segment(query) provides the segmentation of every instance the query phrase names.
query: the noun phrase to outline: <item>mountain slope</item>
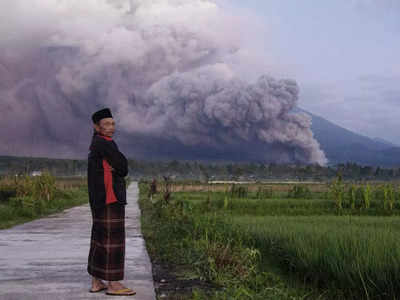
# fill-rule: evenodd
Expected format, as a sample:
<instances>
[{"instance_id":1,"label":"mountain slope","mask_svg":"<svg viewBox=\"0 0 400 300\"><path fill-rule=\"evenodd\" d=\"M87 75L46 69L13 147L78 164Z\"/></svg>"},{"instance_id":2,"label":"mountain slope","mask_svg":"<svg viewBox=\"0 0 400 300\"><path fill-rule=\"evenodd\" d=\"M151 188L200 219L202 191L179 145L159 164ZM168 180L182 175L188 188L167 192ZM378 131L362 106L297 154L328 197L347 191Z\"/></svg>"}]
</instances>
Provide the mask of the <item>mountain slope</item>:
<instances>
[{"instance_id":1,"label":"mountain slope","mask_svg":"<svg viewBox=\"0 0 400 300\"><path fill-rule=\"evenodd\" d=\"M312 116L312 124L311 128L322 149L325 153L329 161L329 164L333 164L349 162L354 162L365 165L396 166L400 166L400 147L398 147L383 141L379 138L373 139L353 132L335 124L321 117L301 109L298 110Z\"/></svg>"}]
</instances>

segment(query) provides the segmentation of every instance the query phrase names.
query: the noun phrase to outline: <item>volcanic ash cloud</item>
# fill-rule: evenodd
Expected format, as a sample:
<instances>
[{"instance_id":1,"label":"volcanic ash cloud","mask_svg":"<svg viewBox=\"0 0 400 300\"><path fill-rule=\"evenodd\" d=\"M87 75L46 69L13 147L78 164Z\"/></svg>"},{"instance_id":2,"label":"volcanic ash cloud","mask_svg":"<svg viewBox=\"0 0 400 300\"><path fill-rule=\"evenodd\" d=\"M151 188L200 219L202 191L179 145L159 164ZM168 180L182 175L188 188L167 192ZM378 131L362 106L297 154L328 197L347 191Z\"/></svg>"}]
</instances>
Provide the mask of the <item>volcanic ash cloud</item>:
<instances>
[{"instance_id":1,"label":"volcanic ash cloud","mask_svg":"<svg viewBox=\"0 0 400 300\"><path fill-rule=\"evenodd\" d=\"M7 113L0 123L10 134L0 149L1 154L27 154L23 150L29 149L31 155L83 156L90 136L90 114L97 109L107 106L111 107L118 122L119 138L128 155L144 158L151 153L153 159L161 151L176 159L185 156L192 158L212 157L216 158L326 164L326 159L310 129L310 119L305 115L291 112L297 105L299 89L294 80L276 80L253 67L262 63L257 61L261 55L254 45L243 42L243 36L252 31L252 24L239 16L234 15L214 2L205 0L155 0L151 1L101 0L76 1L32 0L32 5L28 10L22 0L8 0L0 5L8 5L9 13L1 15L8 25L1 29L0 72L0 111ZM249 80L248 74L259 76L257 80Z\"/></svg>"}]
</instances>

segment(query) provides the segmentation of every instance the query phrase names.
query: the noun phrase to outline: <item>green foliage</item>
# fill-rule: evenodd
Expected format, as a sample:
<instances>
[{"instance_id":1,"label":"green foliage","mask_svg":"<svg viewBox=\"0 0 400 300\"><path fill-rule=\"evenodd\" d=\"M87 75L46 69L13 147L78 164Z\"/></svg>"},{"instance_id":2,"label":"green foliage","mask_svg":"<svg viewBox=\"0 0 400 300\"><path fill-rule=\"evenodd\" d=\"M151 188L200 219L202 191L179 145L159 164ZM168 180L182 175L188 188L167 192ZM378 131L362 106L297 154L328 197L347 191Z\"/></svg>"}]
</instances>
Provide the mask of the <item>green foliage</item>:
<instances>
[{"instance_id":1,"label":"green foliage","mask_svg":"<svg viewBox=\"0 0 400 300\"><path fill-rule=\"evenodd\" d=\"M132 180L128 175L127 177L126 175L125 180L126 187L129 187L130 183L131 185Z\"/></svg>"},{"instance_id":2,"label":"green foliage","mask_svg":"<svg viewBox=\"0 0 400 300\"><path fill-rule=\"evenodd\" d=\"M385 184L383 188L384 190L384 209L392 211L394 206L395 200L395 192L394 188L392 184Z\"/></svg>"},{"instance_id":3,"label":"green foliage","mask_svg":"<svg viewBox=\"0 0 400 300\"><path fill-rule=\"evenodd\" d=\"M261 163L200 163L196 161L180 161L176 160L166 161L148 161L144 160L128 159L128 163L131 177L136 180L154 178L161 179L165 175L172 175L181 180L192 180L192 182L197 182L201 179L224 180L241 179L239 180L262 180L267 179L281 180L294 179L323 181L335 178L338 169L343 175L343 180L392 180L400 178L400 170L398 167L392 168L380 168L376 167L359 165L355 163L347 163L324 167L316 165L298 165L294 166L291 164ZM13 175L17 174L30 173L35 170L40 170L47 169L55 176L73 176L85 174L87 169L87 160L57 159L43 158L0 156L0 173Z\"/></svg>"},{"instance_id":4,"label":"green foliage","mask_svg":"<svg viewBox=\"0 0 400 300\"><path fill-rule=\"evenodd\" d=\"M306 186L298 185L294 185L290 191L289 191L287 196L288 198L303 199L307 199L311 198L311 193L310 189Z\"/></svg>"},{"instance_id":5,"label":"green foliage","mask_svg":"<svg viewBox=\"0 0 400 300\"><path fill-rule=\"evenodd\" d=\"M31 211L32 216L42 213L43 209L53 200L56 190L56 182L55 178L47 172L44 172L42 175L33 177L25 175L24 176L20 176L16 182L16 196L11 199L10 200L11 205L15 207L19 207L24 209L24 211Z\"/></svg>"},{"instance_id":6,"label":"green foliage","mask_svg":"<svg viewBox=\"0 0 400 300\"><path fill-rule=\"evenodd\" d=\"M390 219L371 217L331 217L323 216L301 217L237 217L234 222L243 226L246 235L253 236L256 242L256 246L260 251L279 261L280 266L289 272L308 277L319 285L323 285L347 294L346 299L365 298L366 294L375 299L395 299L400 293L397 283L400 279L398 268L400 253L398 248L399 238L399 227L394 224L398 223L395 218Z\"/></svg>"},{"instance_id":7,"label":"green foliage","mask_svg":"<svg viewBox=\"0 0 400 300\"><path fill-rule=\"evenodd\" d=\"M224 209L226 210L227 209L229 204L229 200L227 196L225 196L224 199Z\"/></svg>"},{"instance_id":8,"label":"green foliage","mask_svg":"<svg viewBox=\"0 0 400 300\"><path fill-rule=\"evenodd\" d=\"M371 200L371 187L368 183L363 190L363 198L365 207L367 210L370 206Z\"/></svg>"},{"instance_id":9,"label":"green foliage","mask_svg":"<svg viewBox=\"0 0 400 300\"><path fill-rule=\"evenodd\" d=\"M187 193L175 193L172 201L167 205L162 205L161 199L153 203L148 200L146 190L141 189L145 185L140 185L140 204L142 212L142 227L149 253L153 260L165 261L169 264L186 265L195 271L199 279L214 284L215 288L205 293L195 290L192 295L192 299L276 299L269 296L280 294L279 299L291 299L287 288L280 282L278 286L276 281L270 283L272 274L260 271L261 254L259 250L251 246L247 238L226 219L219 214L205 213L204 207L206 200L194 204L190 198L186 198ZM221 200L226 210L229 204L228 197L222 194ZM277 291L271 294L271 289ZM222 292L220 286L224 287Z\"/></svg>"},{"instance_id":10,"label":"green foliage","mask_svg":"<svg viewBox=\"0 0 400 300\"><path fill-rule=\"evenodd\" d=\"M231 192L175 192L172 202L165 206L140 199L145 220L144 232L151 256L173 264L190 266L201 279L216 284L217 288L210 293L199 291L193 292L193 299L299 299L307 293L300 288L294 291L286 286L287 278L307 284L308 299L396 299L400 294L398 283L400 279L399 267L400 255L398 248L400 228L396 217L388 217L387 214L400 215L400 208L397 204L400 196L393 184L381 186L368 184L346 186L339 176L329 187L330 199L318 198L321 194L311 193L306 197L293 187L290 191L302 196L288 198L276 192L273 198L259 198L259 193L249 194L246 198L230 197ZM285 273L287 277L278 276L270 270L277 268ZM339 211L341 216L334 215Z\"/></svg>"},{"instance_id":11,"label":"green foliage","mask_svg":"<svg viewBox=\"0 0 400 300\"><path fill-rule=\"evenodd\" d=\"M16 195L16 190L15 186L5 185L0 185L0 203L5 203L8 201L10 197L15 197Z\"/></svg>"},{"instance_id":12,"label":"green foliage","mask_svg":"<svg viewBox=\"0 0 400 300\"><path fill-rule=\"evenodd\" d=\"M342 181L342 178L340 174L339 174L335 180L331 183L330 187L330 191L332 196L335 201L337 210L339 214L340 214L343 208L343 202L345 195L345 187Z\"/></svg>"},{"instance_id":13,"label":"green foliage","mask_svg":"<svg viewBox=\"0 0 400 300\"><path fill-rule=\"evenodd\" d=\"M44 172L42 175L33 177L25 175L16 177L12 180L7 180L7 188L10 192L6 202L0 206L0 228L5 228L23 222L76 205L87 203L87 186L81 181L80 185L67 189L57 187L58 183L55 177L48 172Z\"/></svg>"},{"instance_id":14,"label":"green foliage","mask_svg":"<svg viewBox=\"0 0 400 300\"><path fill-rule=\"evenodd\" d=\"M258 187L256 194L256 198L259 199L268 199L273 198L274 195L273 190L272 188L266 188Z\"/></svg>"},{"instance_id":15,"label":"green foliage","mask_svg":"<svg viewBox=\"0 0 400 300\"><path fill-rule=\"evenodd\" d=\"M243 186L239 186L239 188L236 184L232 184L230 191L230 195L231 197L240 198L246 198L248 195L248 188Z\"/></svg>"},{"instance_id":16,"label":"green foliage","mask_svg":"<svg viewBox=\"0 0 400 300\"><path fill-rule=\"evenodd\" d=\"M349 205L351 209L355 209L356 207L357 194L357 190L355 186L356 185L351 185L348 191Z\"/></svg>"}]
</instances>

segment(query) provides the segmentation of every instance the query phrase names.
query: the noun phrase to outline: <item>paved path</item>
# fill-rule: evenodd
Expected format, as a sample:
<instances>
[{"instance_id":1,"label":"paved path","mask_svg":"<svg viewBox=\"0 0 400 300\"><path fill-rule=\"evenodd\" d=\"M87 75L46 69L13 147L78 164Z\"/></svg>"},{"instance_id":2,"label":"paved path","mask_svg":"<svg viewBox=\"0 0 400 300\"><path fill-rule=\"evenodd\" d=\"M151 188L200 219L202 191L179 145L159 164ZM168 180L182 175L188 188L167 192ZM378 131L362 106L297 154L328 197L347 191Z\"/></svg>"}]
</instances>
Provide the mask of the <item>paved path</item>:
<instances>
[{"instance_id":1,"label":"paved path","mask_svg":"<svg viewBox=\"0 0 400 300\"><path fill-rule=\"evenodd\" d=\"M89 204L72 208L56 214L0 231L0 300L16 300L33 299L37 300L78 299L115 299L120 297L106 295L102 292L92 294L88 292L91 282L91 278L86 269L90 243L90 234L92 222ZM137 295L121 298L128 299L155 300L155 296L151 265L141 233L140 224L140 211L138 205L138 186L136 182L132 182L127 190L126 221L126 245L125 278L122 282L137 291Z\"/></svg>"}]
</instances>

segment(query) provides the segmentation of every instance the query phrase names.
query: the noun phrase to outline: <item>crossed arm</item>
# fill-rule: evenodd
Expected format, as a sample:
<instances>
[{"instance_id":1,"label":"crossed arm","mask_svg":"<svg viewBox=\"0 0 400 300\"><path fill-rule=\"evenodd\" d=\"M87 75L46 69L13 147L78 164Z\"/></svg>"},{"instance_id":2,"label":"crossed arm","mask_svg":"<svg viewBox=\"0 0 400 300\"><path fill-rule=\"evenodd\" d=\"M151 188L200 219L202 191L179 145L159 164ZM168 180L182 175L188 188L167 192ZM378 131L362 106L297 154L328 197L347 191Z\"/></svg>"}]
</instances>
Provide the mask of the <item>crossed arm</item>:
<instances>
[{"instance_id":1,"label":"crossed arm","mask_svg":"<svg viewBox=\"0 0 400 300\"><path fill-rule=\"evenodd\" d=\"M107 141L102 141L98 143L97 144L97 149L101 156L106 159L113 169L113 171L117 173L119 176L124 177L128 174L128 163L126 158L125 157L111 142Z\"/></svg>"}]
</instances>

